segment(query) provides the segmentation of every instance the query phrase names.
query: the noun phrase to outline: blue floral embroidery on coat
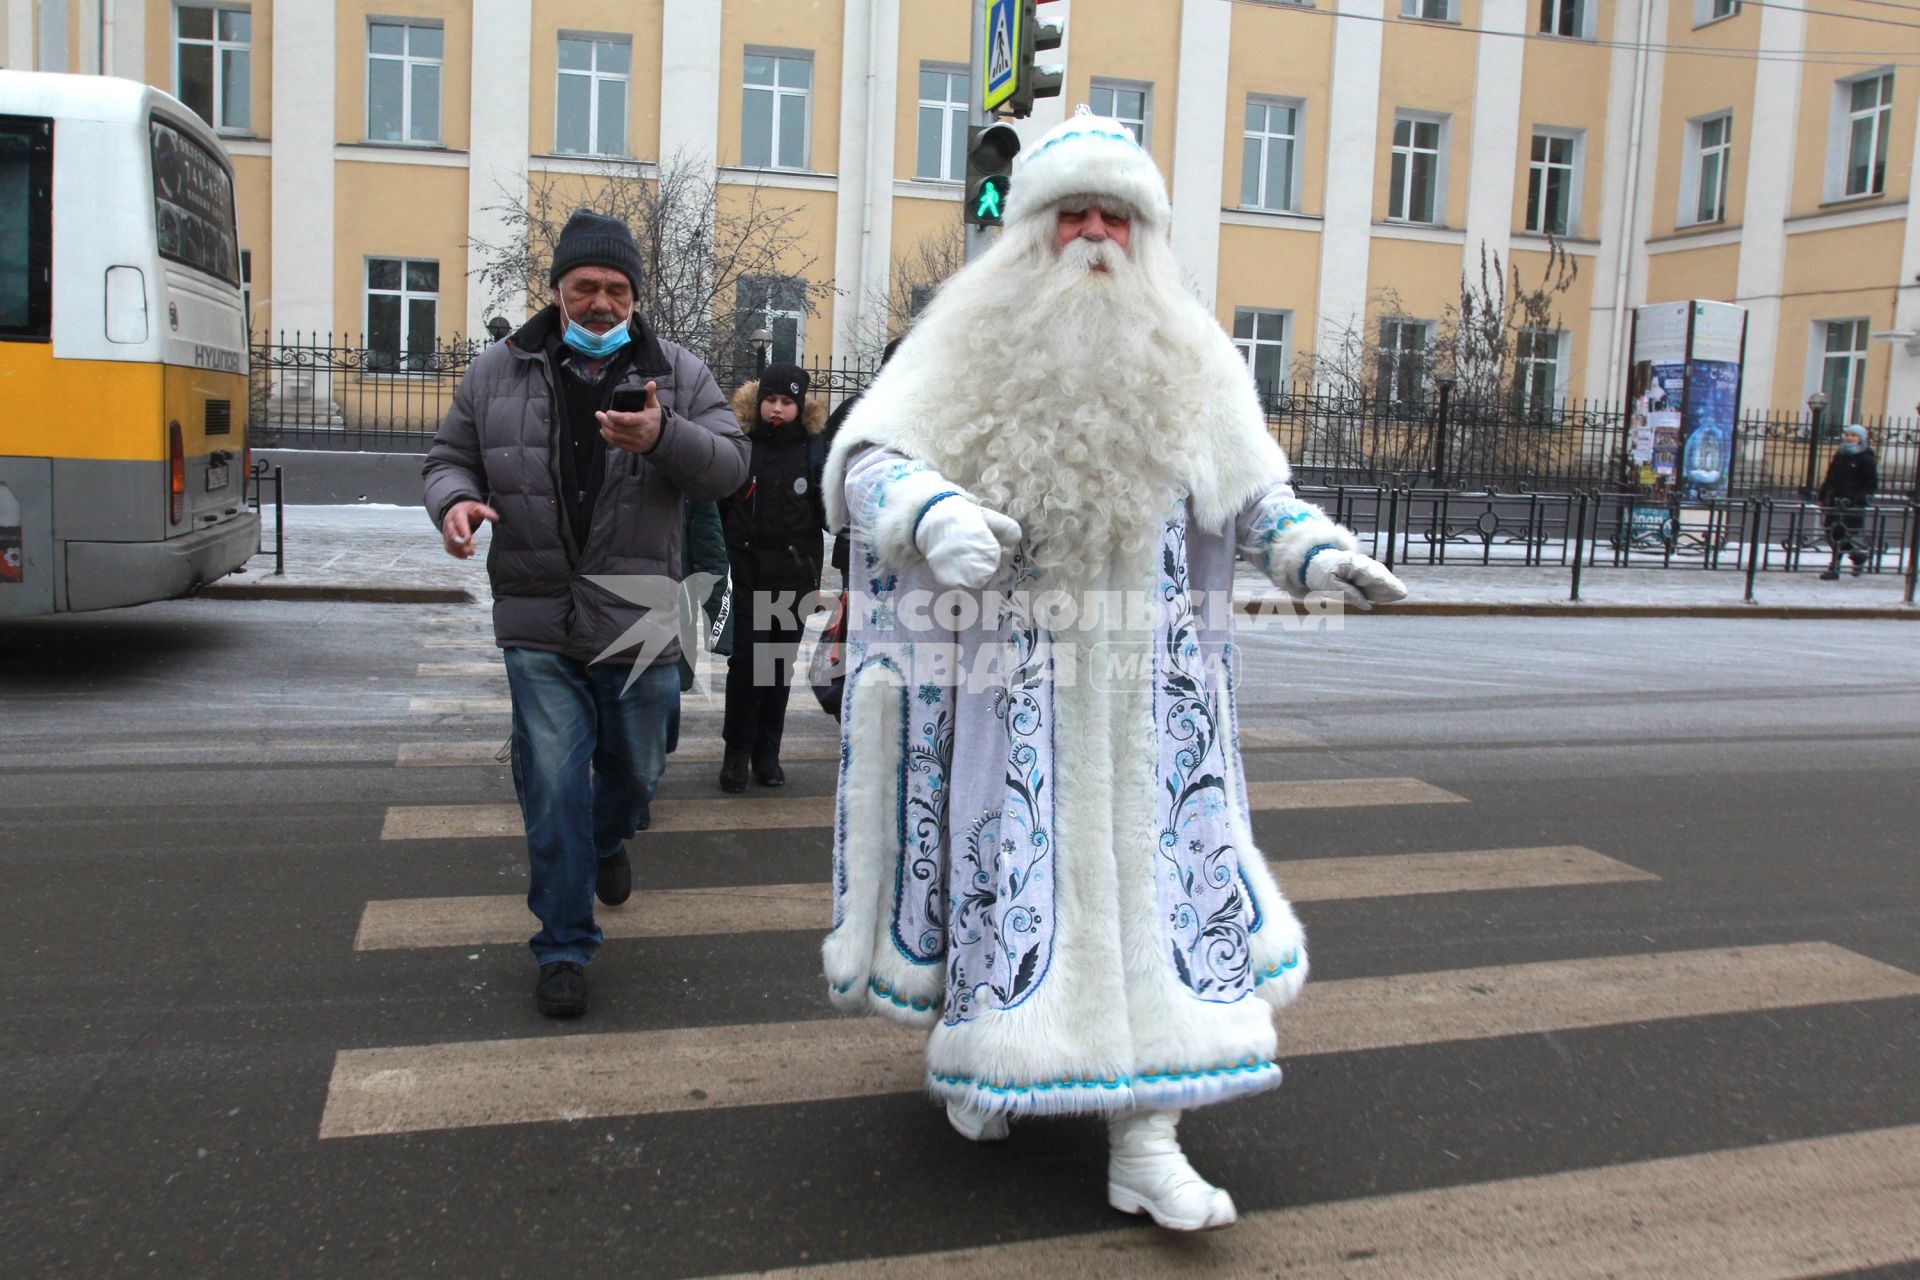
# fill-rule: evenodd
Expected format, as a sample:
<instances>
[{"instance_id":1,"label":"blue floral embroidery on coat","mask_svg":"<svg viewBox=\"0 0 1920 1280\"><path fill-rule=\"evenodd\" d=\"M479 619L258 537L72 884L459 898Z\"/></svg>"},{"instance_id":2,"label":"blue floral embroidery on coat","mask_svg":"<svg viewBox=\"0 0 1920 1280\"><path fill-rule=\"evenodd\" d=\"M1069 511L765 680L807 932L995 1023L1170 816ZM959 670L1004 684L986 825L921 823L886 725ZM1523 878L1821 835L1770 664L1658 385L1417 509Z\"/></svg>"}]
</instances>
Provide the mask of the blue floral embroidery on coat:
<instances>
[{"instance_id":1,"label":"blue floral embroidery on coat","mask_svg":"<svg viewBox=\"0 0 1920 1280\"><path fill-rule=\"evenodd\" d=\"M1230 816L1224 724L1216 686L1203 659L1188 577L1184 512L1168 522L1164 533L1159 579L1159 615L1154 664L1154 728L1159 740L1159 827L1154 874L1164 940L1175 975L1197 998L1230 1004L1253 990L1249 928L1251 895L1246 892Z\"/></svg>"},{"instance_id":2,"label":"blue floral embroidery on coat","mask_svg":"<svg viewBox=\"0 0 1920 1280\"><path fill-rule=\"evenodd\" d=\"M944 1019L949 1025L968 1021L988 1011L1016 1007L1038 990L1050 967L1054 936L1055 844L1053 833L1052 663L1047 638L1030 616L1016 614L1011 600L1027 596L1034 575L1024 565L1016 564L1012 584L1000 598L1000 633L1008 651L1008 678L993 694L993 713L1006 732L1001 806L975 816L963 834L956 833L951 871L953 900Z\"/></svg>"}]
</instances>

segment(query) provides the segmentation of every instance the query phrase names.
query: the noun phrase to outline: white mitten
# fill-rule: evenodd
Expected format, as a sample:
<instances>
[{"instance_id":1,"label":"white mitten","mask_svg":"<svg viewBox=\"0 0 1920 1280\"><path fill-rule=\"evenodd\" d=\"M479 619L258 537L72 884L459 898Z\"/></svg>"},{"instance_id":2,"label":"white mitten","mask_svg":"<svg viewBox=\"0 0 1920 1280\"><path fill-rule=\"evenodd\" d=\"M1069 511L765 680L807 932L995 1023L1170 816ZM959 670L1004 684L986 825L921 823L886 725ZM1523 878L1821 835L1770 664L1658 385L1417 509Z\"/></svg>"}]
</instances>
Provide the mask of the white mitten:
<instances>
[{"instance_id":1,"label":"white mitten","mask_svg":"<svg viewBox=\"0 0 1920 1280\"><path fill-rule=\"evenodd\" d=\"M1356 552L1329 548L1313 554L1305 569L1304 582L1310 592L1342 594L1348 604L1366 610L1374 603L1389 603L1405 598L1408 593L1403 582L1376 559Z\"/></svg>"},{"instance_id":2,"label":"white mitten","mask_svg":"<svg viewBox=\"0 0 1920 1280\"><path fill-rule=\"evenodd\" d=\"M971 589L983 588L997 572L1003 553L1018 546L1022 535L1019 524L1008 516L981 506L961 494L938 500L922 514L914 535L915 544L925 557L929 568L941 585Z\"/></svg>"}]
</instances>

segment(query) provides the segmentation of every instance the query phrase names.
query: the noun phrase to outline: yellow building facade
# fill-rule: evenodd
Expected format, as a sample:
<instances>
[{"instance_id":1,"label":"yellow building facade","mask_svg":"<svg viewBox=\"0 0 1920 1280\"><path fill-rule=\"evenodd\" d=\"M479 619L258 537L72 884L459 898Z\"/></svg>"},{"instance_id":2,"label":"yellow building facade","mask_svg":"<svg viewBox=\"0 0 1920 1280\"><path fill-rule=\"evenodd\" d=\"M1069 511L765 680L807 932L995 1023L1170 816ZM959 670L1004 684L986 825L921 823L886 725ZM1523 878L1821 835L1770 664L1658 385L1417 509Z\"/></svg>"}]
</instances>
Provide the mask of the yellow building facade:
<instances>
[{"instance_id":1,"label":"yellow building facade","mask_svg":"<svg viewBox=\"0 0 1920 1280\"><path fill-rule=\"evenodd\" d=\"M1265 379L1292 377L1358 336L1377 362L1419 348L1489 255L1534 284L1556 243L1575 269L1555 300L1555 323L1521 343L1534 387L1558 396L1615 399L1622 391L1633 306L1692 297L1748 307L1744 407L1790 411L1818 389L1844 418L1913 414L1920 405L1920 203L1910 199L1920 131L1920 19L1894 7L1843 0L1794 8L1705 0L1051 0L1042 15L1066 20L1066 91L1020 127L1031 138L1082 101L1129 121L1170 179L1181 268ZM485 296L475 247L510 235L502 210L542 183L590 185L612 157L650 177L675 157L701 165L728 210L752 200L790 212L792 291L770 276L760 297L779 355L813 362L862 354L923 295L918 274L957 245L972 3L967 0L115 0L6 0L0 65L137 77L176 93L216 124L234 159L255 331L364 334L401 347L477 333L496 310L517 319L527 300Z\"/></svg>"}]
</instances>

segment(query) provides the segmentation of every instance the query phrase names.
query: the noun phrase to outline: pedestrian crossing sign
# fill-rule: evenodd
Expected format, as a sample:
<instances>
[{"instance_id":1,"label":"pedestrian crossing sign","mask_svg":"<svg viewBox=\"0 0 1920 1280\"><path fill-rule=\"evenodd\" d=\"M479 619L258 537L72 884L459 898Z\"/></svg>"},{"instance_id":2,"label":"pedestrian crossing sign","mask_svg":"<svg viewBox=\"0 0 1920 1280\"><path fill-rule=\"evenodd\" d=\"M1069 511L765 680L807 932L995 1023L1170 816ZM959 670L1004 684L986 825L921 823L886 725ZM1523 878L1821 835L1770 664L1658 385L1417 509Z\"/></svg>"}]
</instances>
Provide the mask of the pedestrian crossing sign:
<instances>
[{"instance_id":1,"label":"pedestrian crossing sign","mask_svg":"<svg viewBox=\"0 0 1920 1280\"><path fill-rule=\"evenodd\" d=\"M1019 27L1016 11L1017 0L980 0L986 6L987 62L982 109L990 113L1003 104L1013 95L1017 78Z\"/></svg>"}]
</instances>

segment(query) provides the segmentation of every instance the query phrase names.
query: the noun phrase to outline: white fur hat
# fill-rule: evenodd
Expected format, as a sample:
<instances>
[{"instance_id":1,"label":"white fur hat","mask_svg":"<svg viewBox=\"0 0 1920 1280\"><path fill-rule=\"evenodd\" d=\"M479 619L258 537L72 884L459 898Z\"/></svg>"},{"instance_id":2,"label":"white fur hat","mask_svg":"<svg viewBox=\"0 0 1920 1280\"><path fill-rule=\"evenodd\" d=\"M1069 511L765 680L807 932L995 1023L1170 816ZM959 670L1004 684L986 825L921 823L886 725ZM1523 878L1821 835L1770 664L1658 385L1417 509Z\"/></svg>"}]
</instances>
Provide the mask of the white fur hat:
<instances>
[{"instance_id":1,"label":"white fur hat","mask_svg":"<svg viewBox=\"0 0 1920 1280\"><path fill-rule=\"evenodd\" d=\"M1135 142L1127 128L1115 119L1093 115L1084 104L1073 115L1018 154L1004 217L1009 224L1044 213L1063 202L1078 198L1111 199L1135 217L1163 228L1170 222L1170 203L1165 184L1151 156Z\"/></svg>"}]
</instances>

